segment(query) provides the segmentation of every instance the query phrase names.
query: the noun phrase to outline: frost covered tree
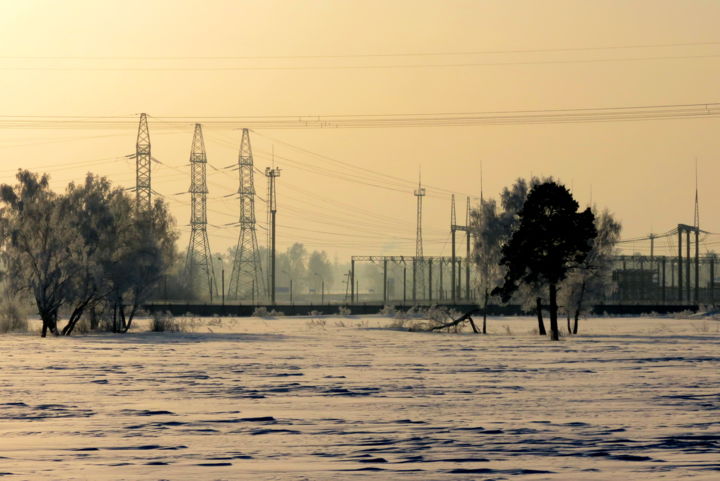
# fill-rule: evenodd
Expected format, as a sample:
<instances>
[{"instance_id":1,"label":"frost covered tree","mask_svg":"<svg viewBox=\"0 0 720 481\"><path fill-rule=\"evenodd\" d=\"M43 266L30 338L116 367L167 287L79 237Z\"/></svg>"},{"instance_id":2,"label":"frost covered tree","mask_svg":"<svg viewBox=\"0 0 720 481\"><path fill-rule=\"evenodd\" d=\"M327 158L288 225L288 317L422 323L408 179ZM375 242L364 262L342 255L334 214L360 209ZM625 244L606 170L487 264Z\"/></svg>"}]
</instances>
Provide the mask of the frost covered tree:
<instances>
[{"instance_id":1,"label":"frost covered tree","mask_svg":"<svg viewBox=\"0 0 720 481\"><path fill-rule=\"evenodd\" d=\"M521 284L534 285L547 284L550 313L551 337L554 341L560 339L557 320L557 287L565 278L570 269L583 263L597 234L594 223L594 216L589 208L582 212L577 212L579 205L565 187L554 182L545 182L532 188L519 214L519 227L513 233L508 243L503 246L501 264L507 267L503 285L494 290L506 303Z\"/></svg>"},{"instance_id":2,"label":"frost covered tree","mask_svg":"<svg viewBox=\"0 0 720 481\"><path fill-rule=\"evenodd\" d=\"M612 278L612 265L615 246L620 236L621 226L609 211L605 210L599 214L595 214L595 226L597 233L585 260L568 274L560 289L560 303L565 305L568 321L568 333L577 334L580 315L592 304L599 301L612 290L614 284ZM575 318L572 327L570 323L571 314Z\"/></svg>"},{"instance_id":3,"label":"frost covered tree","mask_svg":"<svg viewBox=\"0 0 720 481\"><path fill-rule=\"evenodd\" d=\"M479 286L480 293L483 297L483 323L482 332L487 333L487 307L493 290L500 285L505 274L506 268L500 264L502 246L506 244L519 223L519 213L527 197L529 189L543 182L552 181L552 178L541 179L534 177L528 181L522 178L518 178L515 183L508 187L504 188L500 195L500 204L499 209L496 200L481 200L479 207L471 210L470 221L470 230L474 240L473 251L473 261L479 272ZM516 297L524 304L529 294L535 294L526 288L520 290ZM542 321L542 312L538 306L538 315L540 332L544 335L544 325Z\"/></svg>"},{"instance_id":4,"label":"frost covered tree","mask_svg":"<svg viewBox=\"0 0 720 481\"><path fill-rule=\"evenodd\" d=\"M146 302L167 271L172 265L177 256L176 246L177 234L174 229L174 222L162 200L156 199L150 209L138 211L134 209L134 202L119 201L114 207L118 220L114 246L106 259L105 267L111 288L108 300L113 309L114 331L127 332L130 328L135 315L142 304Z\"/></svg>"},{"instance_id":5,"label":"frost covered tree","mask_svg":"<svg viewBox=\"0 0 720 481\"><path fill-rule=\"evenodd\" d=\"M473 261L479 272L479 280L478 287L483 300L483 314L482 333L487 334L487 309L491 290L495 288L502 279L503 275L503 270L499 263L501 256L501 246L509 237L511 231L506 224L502 222L497 212L497 206L494 200L481 200L479 208L471 210L470 221L470 228L474 238L473 254Z\"/></svg>"},{"instance_id":6,"label":"frost covered tree","mask_svg":"<svg viewBox=\"0 0 720 481\"><path fill-rule=\"evenodd\" d=\"M173 229L173 222L162 202L158 200L150 211L136 213L133 201L123 189L115 188L105 179L89 174L82 185L70 184L64 196L50 192L47 174L42 176L26 171L17 173L18 185L0 185L0 230L3 247L2 252L14 290L29 292L34 298L42 323L41 336L46 336L48 331L56 335L69 335L85 311L103 301L120 308L122 315L118 331L127 331L138 308L155 286L174 256L176 235ZM62 331L58 327L58 315L63 306L70 308L70 318ZM124 308L127 304L130 308L130 317L125 319Z\"/></svg>"},{"instance_id":7,"label":"frost covered tree","mask_svg":"<svg viewBox=\"0 0 720 481\"><path fill-rule=\"evenodd\" d=\"M65 227L65 221L70 214L66 209L67 205L60 202L57 195L50 190L48 176L35 174L28 171L20 171L17 175L18 183L14 186L3 184L0 188L0 224L2 231L3 255L12 287L15 291L28 291L34 298L42 323L41 335L45 337L48 331L59 335L57 324L59 309L71 294L73 280L79 271L73 247L79 242L79 233Z\"/></svg>"},{"instance_id":8,"label":"frost covered tree","mask_svg":"<svg viewBox=\"0 0 720 481\"><path fill-rule=\"evenodd\" d=\"M333 281L333 269L325 251L313 251L308 258L307 269L308 280L307 278L308 285L313 285L317 286L316 290L320 290L320 282L324 280L325 288L329 289Z\"/></svg>"}]
</instances>

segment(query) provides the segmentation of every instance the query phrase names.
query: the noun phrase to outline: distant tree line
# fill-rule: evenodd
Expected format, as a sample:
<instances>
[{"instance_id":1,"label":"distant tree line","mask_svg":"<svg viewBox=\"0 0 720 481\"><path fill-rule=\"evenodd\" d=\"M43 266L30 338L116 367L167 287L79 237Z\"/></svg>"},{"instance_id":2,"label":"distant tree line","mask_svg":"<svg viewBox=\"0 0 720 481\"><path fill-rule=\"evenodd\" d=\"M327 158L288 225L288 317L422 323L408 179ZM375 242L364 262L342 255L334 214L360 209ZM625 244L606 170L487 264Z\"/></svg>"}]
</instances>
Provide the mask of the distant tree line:
<instances>
[{"instance_id":1,"label":"distant tree line","mask_svg":"<svg viewBox=\"0 0 720 481\"><path fill-rule=\"evenodd\" d=\"M499 202L493 199L481 199L480 205L471 210L471 231L474 239L473 260L478 269L483 316L482 332L487 333L487 305L492 300L518 303L527 308L534 307L538 318L538 331L542 336L546 334L543 318L543 305L550 311L551 337L556 340L559 335L557 318L559 309L567 315L568 333L577 333L579 318L589 307L613 289L611 273L615 244L619 238L621 226L607 210L600 212L594 206L578 212L579 205L565 187L550 178L541 179L534 176L531 180L519 179L511 186L502 191Z\"/></svg>"},{"instance_id":2,"label":"distant tree line","mask_svg":"<svg viewBox=\"0 0 720 481\"><path fill-rule=\"evenodd\" d=\"M133 198L123 189L112 185L106 178L88 174L82 184L69 184L65 192L59 194L51 191L48 176L22 170L17 173L17 185L0 185L0 240L8 287L18 294L33 298L42 322L41 336L71 334L83 315L99 308L112 314L112 331L125 332L131 327L134 317L176 258L174 222L162 200L156 200L149 210L137 209ZM58 324L60 312L69 312L67 323L61 328Z\"/></svg>"}]
</instances>

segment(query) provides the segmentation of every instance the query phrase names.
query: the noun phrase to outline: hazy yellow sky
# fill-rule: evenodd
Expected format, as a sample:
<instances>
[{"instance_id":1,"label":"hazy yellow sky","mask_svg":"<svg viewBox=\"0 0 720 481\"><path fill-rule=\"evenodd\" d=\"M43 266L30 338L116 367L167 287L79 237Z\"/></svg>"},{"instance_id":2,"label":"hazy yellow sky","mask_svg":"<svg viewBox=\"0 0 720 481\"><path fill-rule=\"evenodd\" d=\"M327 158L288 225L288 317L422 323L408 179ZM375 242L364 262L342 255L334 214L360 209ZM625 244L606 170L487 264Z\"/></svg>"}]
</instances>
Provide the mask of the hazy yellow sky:
<instances>
[{"instance_id":1,"label":"hazy yellow sky","mask_svg":"<svg viewBox=\"0 0 720 481\"><path fill-rule=\"evenodd\" d=\"M720 102L720 36L716 32L720 16L719 1L570 1L415 1L180 1L50 1L0 1L0 116L128 116L149 113L153 155L164 164L153 166L153 189L169 198L182 233L180 248L186 248L190 195L176 195L189 187L188 158L193 126L153 130L153 118L272 115L377 114L471 112L703 103ZM457 192L459 220L464 216L464 195L479 195L481 162L486 196L493 196L519 176L554 175L569 185L581 203L593 202L614 212L624 225L624 238L669 230L679 222L692 224L695 156L699 160L702 228L720 233L717 213L720 142L718 119L711 117L691 120L454 127L287 130L258 130L252 135L256 167L269 166L273 146L282 174L278 181L278 244L281 249L296 241L346 259L350 254L414 254L415 200L411 193L420 167L428 187L424 219L425 255L448 255L450 191ZM136 126L107 132L93 127L13 129L2 123L0 182L11 182L18 166L50 172L57 189L91 169L129 187L134 185L134 162L122 158L134 151ZM230 196L237 188L236 172L208 169L210 242L216 252L235 245L238 227L222 227L238 219L238 202ZM209 162L218 169L236 162L240 131L205 126ZM405 184L291 148L288 144L366 169L406 179ZM264 198L265 178L256 177L256 187ZM264 204L258 203L257 218L264 223ZM388 56L419 53L444 55Z\"/></svg>"}]
</instances>

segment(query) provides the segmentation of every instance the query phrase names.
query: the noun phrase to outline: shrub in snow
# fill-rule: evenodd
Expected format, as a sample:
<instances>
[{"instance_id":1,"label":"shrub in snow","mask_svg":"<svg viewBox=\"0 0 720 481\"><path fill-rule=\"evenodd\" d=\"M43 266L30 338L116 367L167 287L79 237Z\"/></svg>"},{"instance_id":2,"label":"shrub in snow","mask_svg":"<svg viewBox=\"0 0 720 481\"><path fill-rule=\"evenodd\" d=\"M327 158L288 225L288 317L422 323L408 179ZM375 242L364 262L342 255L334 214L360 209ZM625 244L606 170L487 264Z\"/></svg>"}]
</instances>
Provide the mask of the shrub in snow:
<instances>
[{"instance_id":1,"label":"shrub in snow","mask_svg":"<svg viewBox=\"0 0 720 481\"><path fill-rule=\"evenodd\" d=\"M351 311L348 307L342 306L340 306L338 310L338 314L342 316L347 316L351 315Z\"/></svg>"},{"instance_id":2,"label":"shrub in snow","mask_svg":"<svg viewBox=\"0 0 720 481\"><path fill-rule=\"evenodd\" d=\"M154 332L179 332L183 331L181 323L176 320L169 312L156 312L152 314L150 326L150 330Z\"/></svg>"},{"instance_id":3,"label":"shrub in snow","mask_svg":"<svg viewBox=\"0 0 720 481\"><path fill-rule=\"evenodd\" d=\"M262 306L255 308L252 315L255 317L270 318L280 316L284 316L284 313L273 309L269 311L266 307Z\"/></svg>"},{"instance_id":4,"label":"shrub in snow","mask_svg":"<svg viewBox=\"0 0 720 481\"><path fill-rule=\"evenodd\" d=\"M379 314L387 316L392 316L396 314L396 311L393 305L385 305L379 312Z\"/></svg>"},{"instance_id":5,"label":"shrub in snow","mask_svg":"<svg viewBox=\"0 0 720 481\"><path fill-rule=\"evenodd\" d=\"M5 298L0 301L0 332L5 333L13 331L17 332L22 331L22 332L27 331L28 324L27 321L27 314L21 303L14 299Z\"/></svg>"}]
</instances>

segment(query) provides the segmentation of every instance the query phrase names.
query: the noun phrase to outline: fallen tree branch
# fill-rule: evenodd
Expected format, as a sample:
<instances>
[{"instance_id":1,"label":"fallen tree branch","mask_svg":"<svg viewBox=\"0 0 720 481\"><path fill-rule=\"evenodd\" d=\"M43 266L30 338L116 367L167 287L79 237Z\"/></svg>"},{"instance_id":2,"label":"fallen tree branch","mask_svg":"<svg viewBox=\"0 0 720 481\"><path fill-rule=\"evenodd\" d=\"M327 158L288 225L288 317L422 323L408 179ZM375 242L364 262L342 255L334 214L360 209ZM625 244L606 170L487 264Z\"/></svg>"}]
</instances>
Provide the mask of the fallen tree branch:
<instances>
[{"instance_id":1,"label":"fallen tree branch","mask_svg":"<svg viewBox=\"0 0 720 481\"><path fill-rule=\"evenodd\" d=\"M479 334L479 331L476 326L472 317L473 314L480 312L478 309L473 309L465 314L459 318L452 321L448 323L436 326L430 328L431 331L436 330L452 327L457 325L467 320L469 321L473 329L474 333Z\"/></svg>"}]
</instances>

